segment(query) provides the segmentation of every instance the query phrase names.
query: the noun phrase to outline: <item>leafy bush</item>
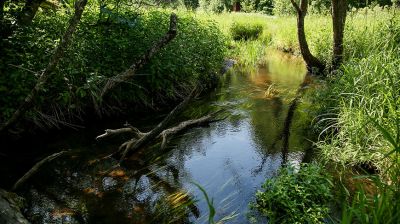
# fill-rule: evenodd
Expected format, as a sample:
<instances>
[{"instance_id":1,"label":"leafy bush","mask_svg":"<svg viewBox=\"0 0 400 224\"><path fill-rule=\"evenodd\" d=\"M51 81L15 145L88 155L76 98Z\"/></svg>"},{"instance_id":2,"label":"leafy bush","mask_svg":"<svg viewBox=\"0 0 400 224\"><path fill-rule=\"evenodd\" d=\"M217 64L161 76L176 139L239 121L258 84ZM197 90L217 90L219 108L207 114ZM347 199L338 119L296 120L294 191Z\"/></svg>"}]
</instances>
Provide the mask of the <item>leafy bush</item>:
<instances>
[{"instance_id":1,"label":"leafy bush","mask_svg":"<svg viewBox=\"0 0 400 224\"><path fill-rule=\"evenodd\" d=\"M230 11L232 7L233 2L232 4L231 0L199 0L199 4L201 9L204 11L217 13L221 13L225 10L226 11Z\"/></svg>"},{"instance_id":2,"label":"leafy bush","mask_svg":"<svg viewBox=\"0 0 400 224\"><path fill-rule=\"evenodd\" d=\"M134 12L130 10L120 9L114 12L105 12L104 19L99 20L99 7L94 4L88 7L74 36L73 42L66 52L53 77L45 88L36 103L35 111L41 111L46 114L63 113L74 115L86 111L93 101L97 99L99 91L107 79L125 70L143 54L154 42L164 35L168 29L169 21L169 11L148 11ZM165 104L188 91L197 82L208 84L212 81L219 70L225 56L225 37L216 26L214 22L207 19L197 19L185 12L178 12L178 33L176 38L150 60L129 83L124 83L114 90L105 102L115 107L122 108L129 105L150 106ZM19 29L4 44L4 50L0 57L0 73L5 75L0 76L0 92L1 118L6 120L35 84L36 78L30 71L39 71L46 67L53 50L57 45L60 36L64 31L70 16L62 10L53 15L38 14L31 26Z\"/></svg>"},{"instance_id":3,"label":"leafy bush","mask_svg":"<svg viewBox=\"0 0 400 224\"><path fill-rule=\"evenodd\" d=\"M332 0L313 0L315 1L311 1L308 11L311 13L316 14L324 14L328 15L330 11L331 1Z\"/></svg>"},{"instance_id":4,"label":"leafy bush","mask_svg":"<svg viewBox=\"0 0 400 224\"><path fill-rule=\"evenodd\" d=\"M260 0L258 5L257 6L257 10L263 13L268 15L272 15L273 14L274 2L273 0Z\"/></svg>"},{"instance_id":5,"label":"leafy bush","mask_svg":"<svg viewBox=\"0 0 400 224\"><path fill-rule=\"evenodd\" d=\"M230 31L231 35L234 40L243 40L256 39L261 35L263 30L263 26L261 24L247 23L240 23L237 22L233 23L230 29Z\"/></svg>"},{"instance_id":6,"label":"leafy bush","mask_svg":"<svg viewBox=\"0 0 400 224\"><path fill-rule=\"evenodd\" d=\"M290 1L291 0L274 0L274 3L273 14L276 15L282 16L287 15L293 15L295 14L295 10L292 5Z\"/></svg>"},{"instance_id":7,"label":"leafy bush","mask_svg":"<svg viewBox=\"0 0 400 224\"><path fill-rule=\"evenodd\" d=\"M265 191L260 191L256 193L256 203L252 206L256 209L263 215L267 216L272 223L316 223L320 222L328 215L329 209L329 204L333 196L331 190L333 186L331 178L322 167L316 164L303 164L298 172L291 166L281 168L277 177L267 180L262 187Z\"/></svg>"}]
</instances>

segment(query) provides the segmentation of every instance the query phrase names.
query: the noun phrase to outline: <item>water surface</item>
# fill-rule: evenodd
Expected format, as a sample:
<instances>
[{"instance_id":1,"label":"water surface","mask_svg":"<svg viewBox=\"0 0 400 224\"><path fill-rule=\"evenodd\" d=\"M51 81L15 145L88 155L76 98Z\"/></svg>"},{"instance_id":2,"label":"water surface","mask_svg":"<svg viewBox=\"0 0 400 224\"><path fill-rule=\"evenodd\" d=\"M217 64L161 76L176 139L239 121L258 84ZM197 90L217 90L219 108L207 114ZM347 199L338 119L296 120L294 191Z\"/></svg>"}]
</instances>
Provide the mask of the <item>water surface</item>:
<instances>
[{"instance_id":1,"label":"water surface","mask_svg":"<svg viewBox=\"0 0 400 224\"><path fill-rule=\"evenodd\" d=\"M288 110L288 106L305 77L306 71L302 62L295 58L272 51L265 65L252 70L236 67L223 76L222 86L203 98L192 103L178 121L195 118L214 110L225 109L226 119L202 127L198 127L187 131L172 140L166 150L160 151L158 145L141 150L120 167L114 167L117 160L100 158L117 149L123 138L116 138L95 142L94 136L80 144L62 143L72 147L68 155L48 165L29 186L24 189L24 194L31 202L26 214L36 223L183 223L187 222L200 223L208 223L208 206L202 193L192 182L198 183L207 191L208 197L212 198L217 212L215 220L231 217L227 223L248 223L249 202L254 201L255 193L266 179L276 174L276 170L286 162L297 164L301 162L305 153L312 145L307 139L306 128L302 120L306 113L301 110L296 111L290 132L289 150L282 150L282 129ZM151 128L161 116L140 117L133 115L129 122L133 125L145 129ZM56 151L60 144L49 146ZM98 128L95 132L100 135L102 130ZM113 129L122 125L115 123Z\"/></svg>"}]
</instances>

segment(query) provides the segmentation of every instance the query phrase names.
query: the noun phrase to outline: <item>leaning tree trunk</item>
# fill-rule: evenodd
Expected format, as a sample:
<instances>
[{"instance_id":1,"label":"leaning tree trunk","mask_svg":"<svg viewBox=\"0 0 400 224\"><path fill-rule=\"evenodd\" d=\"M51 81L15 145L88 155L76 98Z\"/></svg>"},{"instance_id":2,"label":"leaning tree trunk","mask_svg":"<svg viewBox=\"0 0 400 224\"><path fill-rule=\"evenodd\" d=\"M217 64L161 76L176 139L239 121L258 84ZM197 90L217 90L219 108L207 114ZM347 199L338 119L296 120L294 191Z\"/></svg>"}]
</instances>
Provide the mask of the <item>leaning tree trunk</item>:
<instances>
[{"instance_id":1,"label":"leaning tree trunk","mask_svg":"<svg viewBox=\"0 0 400 224\"><path fill-rule=\"evenodd\" d=\"M85 7L87 3L87 0L80 0L75 3L75 11L74 15L71 19L68 27L62 38L60 43L56 49L55 52L51 58L49 63L38 79L36 84L24 101L14 113L10 119L0 128L0 133L6 130L16 123L25 113L25 112L31 108L35 99L38 95L40 91L47 82L53 73L58 64L62 58L67 48L72 41L72 37L80 20Z\"/></svg>"},{"instance_id":2,"label":"leaning tree trunk","mask_svg":"<svg viewBox=\"0 0 400 224\"><path fill-rule=\"evenodd\" d=\"M4 8L5 0L0 0L0 25L4 25L2 24L4 17Z\"/></svg>"},{"instance_id":3,"label":"leaning tree trunk","mask_svg":"<svg viewBox=\"0 0 400 224\"><path fill-rule=\"evenodd\" d=\"M333 33L333 49L332 64L332 68L333 70L337 70L340 66L343 60L343 40L345 24L347 11L347 1L345 0L332 0L332 11Z\"/></svg>"},{"instance_id":4,"label":"leaning tree trunk","mask_svg":"<svg viewBox=\"0 0 400 224\"><path fill-rule=\"evenodd\" d=\"M43 1L44 3L44 0L27 0L23 8L20 13L18 20L18 25L27 25L31 23L36 14L36 13L40 6Z\"/></svg>"},{"instance_id":5,"label":"leaning tree trunk","mask_svg":"<svg viewBox=\"0 0 400 224\"><path fill-rule=\"evenodd\" d=\"M294 1L296 0L291 0L291 2L297 13L297 29L298 39L302 56L306 64L309 71L315 71L316 68L319 73L325 69L325 65L319 60L314 56L311 53L309 49L305 34L304 23L304 19L307 13L308 1L306 0L300 0L300 6Z\"/></svg>"}]
</instances>

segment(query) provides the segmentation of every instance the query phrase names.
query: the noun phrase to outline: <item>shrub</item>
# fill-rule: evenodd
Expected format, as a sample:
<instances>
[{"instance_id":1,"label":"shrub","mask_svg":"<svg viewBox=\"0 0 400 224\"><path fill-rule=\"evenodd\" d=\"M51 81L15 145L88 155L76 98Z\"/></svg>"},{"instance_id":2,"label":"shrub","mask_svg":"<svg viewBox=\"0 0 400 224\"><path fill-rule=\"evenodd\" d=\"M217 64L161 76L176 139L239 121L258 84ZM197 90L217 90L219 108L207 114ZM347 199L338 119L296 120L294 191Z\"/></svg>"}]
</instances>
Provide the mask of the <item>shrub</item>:
<instances>
[{"instance_id":1,"label":"shrub","mask_svg":"<svg viewBox=\"0 0 400 224\"><path fill-rule=\"evenodd\" d=\"M273 13L275 15L283 16L288 15L293 15L295 14L295 10L292 5L290 1L291 0L274 0L274 4Z\"/></svg>"},{"instance_id":2,"label":"shrub","mask_svg":"<svg viewBox=\"0 0 400 224\"><path fill-rule=\"evenodd\" d=\"M263 30L263 26L260 24L243 23L239 23L235 22L236 23L233 23L230 29L230 31L231 35L234 40L242 40L257 39L261 34Z\"/></svg>"},{"instance_id":3,"label":"shrub","mask_svg":"<svg viewBox=\"0 0 400 224\"><path fill-rule=\"evenodd\" d=\"M273 14L274 2L273 0L260 0L259 4L257 6L257 10L263 13L268 15L272 15Z\"/></svg>"},{"instance_id":4,"label":"shrub","mask_svg":"<svg viewBox=\"0 0 400 224\"><path fill-rule=\"evenodd\" d=\"M73 115L86 111L97 98L99 90L107 79L125 70L145 52L153 42L163 36L168 29L169 21L169 12L164 10L134 12L122 9L118 12L107 13L108 19L98 20L98 7L91 5L84 14L73 41L55 72L54 77L45 88L37 101L35 110L51 115L54 107L59 112L64 112ZM105 103L110 103L114 107L123 108L128 105L151 106L153 102L159 105L167 103L188 91L198 81L208 84L219 70L225 55L225 39L223 35L212 21L205 19L197 19L188 13L178 12L178 36L152 58L149 63L140 70L130 83L123 83L110 94ZM17 30L14 35L4 42L6 50L0 56L0 74L6 74L0 77L0 106L0 117L2 121L6 120L35 84L37 78L27 70L39 71L45 67L58 41L59 37L64 31L70 15L62 11L51 16L38 13L31 26ZM25 69L16 68L9 65L19 65Z\"/></svg>"},{"instance_id":5,"label":"shrub","mask_svg":"<svg viewBox=\"0 0 400 224\"><path fill-rule=\"evenodd\" d=\"M313 0L315 1L311 1L311 3L309 7L309 12L315 14L324 14L328 15L330 11L331 3L331 1L329 0Z\"/></svg>"},{"instance_id":6,"label":"shrub","mask_svg":"<svg viewBox=\"0 0 400 224\"><path fill-rule=\"evenodd\" d=\"M260 191L256 193L256 202L253 206L263 215L267 216L270 222L275 223L316 223L320 222L328 215L330 202L333 197L331 190L333 186L331 179L332 179L320 165L314 164L303 164L298 172L291 166L281 168L277 177L267 180L262 187L265 191Z\"/></svg>"}]
</instances>

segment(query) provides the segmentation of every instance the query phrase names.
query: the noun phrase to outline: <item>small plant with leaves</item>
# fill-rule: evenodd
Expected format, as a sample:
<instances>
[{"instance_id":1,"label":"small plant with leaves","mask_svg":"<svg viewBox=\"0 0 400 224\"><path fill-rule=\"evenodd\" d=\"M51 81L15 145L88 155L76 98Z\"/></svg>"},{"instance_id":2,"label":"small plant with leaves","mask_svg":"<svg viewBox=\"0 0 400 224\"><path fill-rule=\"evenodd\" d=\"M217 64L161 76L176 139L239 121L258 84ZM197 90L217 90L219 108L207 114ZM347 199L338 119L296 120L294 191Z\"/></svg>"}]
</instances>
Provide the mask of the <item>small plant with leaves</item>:
<instances>
[{"instance_id":1,"label":"small plant with leaves","mask_svg":"<svg viewBox=\"0 0 400 224\"><path fill-rule=\"evenodd\" d=\"M256 192L256 202L251 206L264 216L268 218L270 223L318 223L328 216L329 212L329 205L332 198L332 189L333 185L331 181L332 177L328 175L320 165L316 164L302 164L298 172L293 166L282 167L279 171L279 175L266 181L262 188L265 190Z\"/></svg>"},{"instance_id":2,"label":"small plant with leaves","mask_svg":"<svg viewBox=\"0 0 400 224\"><path fill-rule=\"evenodd\" d=\"M234 40L247 40L256 39L261 35L263 30L263 26L261 24L253 23L240 23L236 22L231 25L230 31L231 35Z\"/></svg>"}]
</instances>

